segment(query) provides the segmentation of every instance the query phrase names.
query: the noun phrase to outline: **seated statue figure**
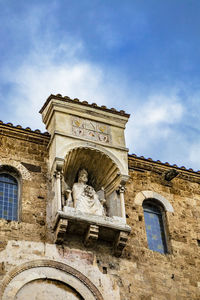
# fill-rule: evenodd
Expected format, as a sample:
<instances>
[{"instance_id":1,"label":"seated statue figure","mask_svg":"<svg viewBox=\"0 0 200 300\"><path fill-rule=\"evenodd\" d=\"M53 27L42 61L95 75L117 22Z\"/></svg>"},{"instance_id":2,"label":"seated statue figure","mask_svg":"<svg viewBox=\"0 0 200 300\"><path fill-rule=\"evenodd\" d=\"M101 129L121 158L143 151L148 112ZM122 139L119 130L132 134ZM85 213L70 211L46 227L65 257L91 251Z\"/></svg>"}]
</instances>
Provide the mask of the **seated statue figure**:
<instances>
[{"instance_id":1,"label":"seated statue figure","mask_svg":"<svg viewBox=\"0 0 200 300\"><path fill-rule=\"evenodd\" d=\"M88 179L88 175L87 170L83 169L79 171L78 178L78 182L73 184L72 191L73 207L82 212L92 214L104 216L105 214L104 208L103 205L105 203L105 199L99 199L98 195L95 191L93 187L87 184Z\"/></svg>"}]
</instances>

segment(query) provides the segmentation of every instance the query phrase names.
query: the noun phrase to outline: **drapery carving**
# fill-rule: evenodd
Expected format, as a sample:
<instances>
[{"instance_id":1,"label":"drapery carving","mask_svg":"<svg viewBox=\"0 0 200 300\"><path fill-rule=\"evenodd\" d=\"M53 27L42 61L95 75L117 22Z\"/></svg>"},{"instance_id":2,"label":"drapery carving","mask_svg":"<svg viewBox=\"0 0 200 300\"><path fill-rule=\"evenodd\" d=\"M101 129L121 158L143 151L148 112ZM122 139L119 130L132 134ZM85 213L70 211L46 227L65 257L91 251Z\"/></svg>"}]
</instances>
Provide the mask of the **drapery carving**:
<instances>
[{"instance_id":1,"label":"drapery carving","mask_svg":"<svg viewBox=\"0 0 200 300\"><path fill-rule=\"evenodd\" d=\"M88 173L85 169L81 169L78 174L78 182L74 183L72 189L72 191L68 189L65 192L65 194L67 202L67 206L72 206L78 210L85 213L93 214L102 216L105 215L105 208L102 206L104 205L106 201L104 197L99 197L100 194L102 196L102 192L98 195L92 186L88 185L87 186L88 178Z\"/></svg>"}]
</instances>

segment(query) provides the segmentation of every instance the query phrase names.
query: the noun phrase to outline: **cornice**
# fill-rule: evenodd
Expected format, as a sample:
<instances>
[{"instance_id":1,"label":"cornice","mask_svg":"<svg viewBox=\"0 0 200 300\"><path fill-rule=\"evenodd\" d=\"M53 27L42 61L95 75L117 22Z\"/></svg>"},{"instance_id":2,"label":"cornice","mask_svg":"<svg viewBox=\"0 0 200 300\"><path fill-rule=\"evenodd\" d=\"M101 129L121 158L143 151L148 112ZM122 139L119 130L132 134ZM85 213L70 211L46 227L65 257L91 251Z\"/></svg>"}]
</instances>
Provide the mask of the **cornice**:
<instances>
[{"instance_id":1,"label":"cornice","mask_svg":"<svg viewBox=\"0 0 200 300\"><path fill-rule=\"evenodd\" d=\"M178 178L195 182L200 183L200 171L195 171L192 169L187 169L183 166L179 168L176 164L172 165L171 166L168 162L164 163L158 160L159 161L154 161L153 159L149 158L148 159L143 157L144 156L139 157L134 154L129 154L128 156L128 160L129 170L147 171L151 171L157 173L161 175L162 174L168 170L172 169L176 169L179 173Z\"/></svg>"},{"instance_id":2,"label":"cornice","mask_svg":"<svg viewBox=\"0 0 200 300\"><path fill-rule=\"evenodd\" d=\"M76 103L80 105L85 105L83 106L95 108L102 111L107 112L114 114L115 114L129 118L130 116L130 114L128 114L124 111L122 110L118 111L114 108L110 108L110 109L103 105L104 106L99 106L95 103L90 104L86 101L81 101L77 98L71 99L71 98L67 96L63 96L60 94L55 95L51 94L47 99L43 106L39 112L42 113L52 99L60 100L61 101L71 103Z\"/></svg>"},{"instance_id":3,"label":"cornice","mask_svg":"<svg viewBox=\"0 0 200 300\"><path fill-rule=\"evenodd\" d=\"M45 133L41 133L40 130L36 129L35 131L32 131L29 127L25 128L23 128L19 125L15 126L11 123L8 123L6 124L1 121L0 122L0 135L8 136L10 137L28 141L34 143L47 145L48 144L50 139L50 135L46 132Z\"/></svg>"},{"instance_id":4,"label":"cornice","mask_svg":"<svg viewBox=\"0 0 200 300\"><path fill-rule=\"evenodd\" d=\"M129 170L152 171L161 174L165 171L171 169L176 169L180 173L178 177L183 179L200 183L200 171L195 171L191 168L187 169L183 166L179 168L176 164L170 165L168 162L164 163L159 160L155 161L150 158L146 158L142 156L138 156L134 154L128 154L128 164ZM4 123L0 120L0 135L7 136L39 144L48 145L51 137L49 133L47 132L42 133L37 129L33 131L29 128L31 127L23 128L19 125L15 126L11 123Z\"/></svg>"}]
</instances>

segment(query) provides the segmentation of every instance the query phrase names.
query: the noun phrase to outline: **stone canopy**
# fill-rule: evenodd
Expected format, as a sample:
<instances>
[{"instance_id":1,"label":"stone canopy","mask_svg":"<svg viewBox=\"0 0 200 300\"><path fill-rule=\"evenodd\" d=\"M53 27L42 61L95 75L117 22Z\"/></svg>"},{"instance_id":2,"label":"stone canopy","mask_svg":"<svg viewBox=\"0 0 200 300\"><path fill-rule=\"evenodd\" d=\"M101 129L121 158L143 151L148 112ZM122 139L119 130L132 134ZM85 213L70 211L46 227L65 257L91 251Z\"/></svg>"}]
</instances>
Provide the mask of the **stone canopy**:
<instances>
[{"instance_id":1,"label":"stone canopy","mask_svg":"<svg viewBox=\"0 0 200 300\"><path fill-rule=\"evenodd\" d=\"M97 240L99 236L103 239L114 242L117 256L125 245L130 229L126 224L124 197L124 188L128 178L128 149L126 149L124 131L129 115L122 111L118 112L113 109L107 109L75 100L67 99L60 96L51 95L47 100L41 111L43 120L51 137L49 145L49 169L51 173L52 193L52 213L51 217L55 230L55 241L61 243L69 233L85 235L85 244L91 244L91 240ZM87 173L87 182L78 183L78 173L84 169ZM75 197L74 190L75 185L79 187L78 198ZM80 233L79 226L80 221L84 230ZM79 201L85 201L85 206L80 205ZM98 217L94 215L94 211L98 212ZM100 200L105 205L101 208ZM93 206L93 212L88 209ZM94 207L99 207L99 210L94 210ZM90 190L89 194L84 192ZM84 211L81 210L85 207Z\"/></svg>"},{"instance_id":2,"label":"stone canopy","mask_svg":"<svg viewBox=\"0 0 200 300\"><path fill-rule=\"evenodd\" d=\"M72 187L73 183L77 181L77 174L80 169L86 169L89 175L88 184L92 186L97 191L103 187L108 194L112 192L120 183L120 172L119 168L115 162L107 155L103 152L93 148L93 147L78 147L74 148L68 152L65 158L63 172L66 182L69 187Z\"/></svg>"}]
</instances>

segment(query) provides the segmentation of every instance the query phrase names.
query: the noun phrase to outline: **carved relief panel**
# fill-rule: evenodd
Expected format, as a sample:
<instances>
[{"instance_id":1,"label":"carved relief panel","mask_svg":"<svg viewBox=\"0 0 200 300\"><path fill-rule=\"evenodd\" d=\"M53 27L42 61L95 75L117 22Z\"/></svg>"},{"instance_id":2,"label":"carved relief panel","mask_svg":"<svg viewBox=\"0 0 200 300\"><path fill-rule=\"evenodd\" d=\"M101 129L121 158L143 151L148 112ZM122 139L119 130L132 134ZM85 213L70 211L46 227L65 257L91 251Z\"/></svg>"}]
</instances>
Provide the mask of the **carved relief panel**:
<instances>
[{"instance_id":1,"label":"carved relief panel","mask_svg":"<svg viewBox=\"0 0 200 300\"><path fill-rule=\"evenodd\" d=\"M76 136L85 138L90 140L104 143L109 144L111 144L110 126L102 123L93 121L88 119L85 119L77 117L72 117L72 134Z\"/></svg>"}]
</instances>

